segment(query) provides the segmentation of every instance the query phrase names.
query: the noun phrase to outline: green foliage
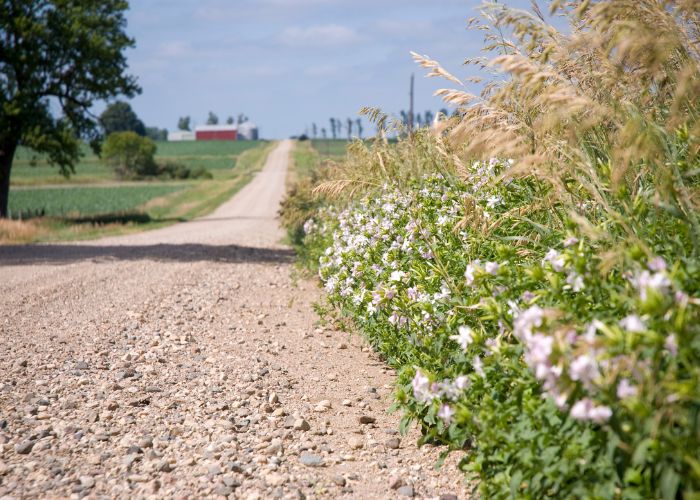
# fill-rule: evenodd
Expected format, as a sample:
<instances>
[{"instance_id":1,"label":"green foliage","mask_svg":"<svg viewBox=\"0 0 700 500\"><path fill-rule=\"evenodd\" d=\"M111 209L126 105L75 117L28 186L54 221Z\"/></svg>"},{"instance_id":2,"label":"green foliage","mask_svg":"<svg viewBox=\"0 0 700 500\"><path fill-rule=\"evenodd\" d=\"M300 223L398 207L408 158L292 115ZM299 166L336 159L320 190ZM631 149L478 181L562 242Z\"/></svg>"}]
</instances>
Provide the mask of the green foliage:
<instances>
[{"instance_id":1,"label":"green foliage","mask_svg":"<svg viewBox=\"0 0 700 500\"><path fill-rule=\"evenodd\" d=\"M341 213L324 208L304 225L306 255L320 256L320 273L332 303L352 319L400 373L397 403L409 419L421 423L425 442L443 442L455 450L470 448L463 461L465 471L480 476L482 493L487 497L675 498L676 491L691 492L700 488L700 479L693 466L700 443L696 418L700 407L700 286L700 267L692 257L693 247L687 227L653 206L653 197L638 198L640 238L655 245L651 256L632 247L608 261L618 238L625 239L625 229L606 218L590 201L577 216L597 221L597 239L585 234L565 214L552 214L551 208L531 204L538 197L547 196L548 187L530 178L493 185L503 168L498 162L476 163L469 168L467 184L442 175L392 188L354 204Z\"/></svg>"},{"instance_id":2,"label":"green foliage","mask_svg":"<svg viewBox=\"0 0 700 500\"><path fill-rule=\"evenodd\" d=\"M191 120L190 116L186 116L184 117L180 117L178 120L178 130L185 131L190 131L190 124Z\"/></svg>"},{"instance_id":3,"label":"green foliage","mask_svg":"<svg viewBox=\"0 0 700 500\"><path fill-rule=\"evenodd\" d=\"M145 135L151 139L156 142L162 142L167 141L168 135L168 129L160 129L156 127L146 127L145 131Z\"/></svg>"},{"instance_id":4,"label":"green foliage","mask_svg":"<svg viewBox=\"0 0 700 500\"><path fill-rule=\"evenodd\" d=\"M147 136L145 124L139 118L128 103L122 101L118 101L108 105L101 115L99 120L106 136L116 132L121 132L130 131L142 136ZM159 140L152 137L153 140Z\"/></svg>"},{"instance_id":5,"label":"green foliage","mask_svg":"<svg viewBox=\"0 0 700 500\"><path fill-rule=\"evenodd\" d=\"M219 123L219 119L217 115L214 112L210 111L207 118L206 123L208 125L216 125Z\"/></svg>"},{"instance_id":6,"label":"green foliage","mask_svg":"<svg viewBox=\"0 0 700 500\"><path fill-rule=\"evenodd\" d=\"M67 176L71 172L80 155L80 137L96 145L100 137L100 131L90 112L95 100L105 100L121 95L132 96L140 90L134 78L125 74L127 63L123 52L135 43L124 32L126 24L124 13L129 6L126 0L84 1L32 0L23 1L2 0L0 4L0 74L0 155L0 217L6 216L11 166L15 150L19 143L43 154ZM61 112L54 116L51 108L57 106Z\"/></svg>"},{"instance_id":7,"label":"green foliage","mask_svg":"<svg viewBox=\"0 0 700 500\"><path fill-rule=\"evenodd\" d=\"M157 148L154 142L150 139L130 132L117 132L108 136L104 144L102 154L105 162L114 169L119 178L132 179L153 176L158 173L158 168L154 160L154 156Z\"/></svg>"},{"instance_id":8,"label":"green foliage","mask_svg":"<svg viewBox=\"0 0 700 500\"><path fill-rule=\"evenodd\" d=\"M191 169L181 163L173 162L166 162L157 166L157 175L162 178L176 179L180 180L189 179L212 179L213 177L209 171L202 167L198 167L194 169Z\"/></svg>"}]
</instances>

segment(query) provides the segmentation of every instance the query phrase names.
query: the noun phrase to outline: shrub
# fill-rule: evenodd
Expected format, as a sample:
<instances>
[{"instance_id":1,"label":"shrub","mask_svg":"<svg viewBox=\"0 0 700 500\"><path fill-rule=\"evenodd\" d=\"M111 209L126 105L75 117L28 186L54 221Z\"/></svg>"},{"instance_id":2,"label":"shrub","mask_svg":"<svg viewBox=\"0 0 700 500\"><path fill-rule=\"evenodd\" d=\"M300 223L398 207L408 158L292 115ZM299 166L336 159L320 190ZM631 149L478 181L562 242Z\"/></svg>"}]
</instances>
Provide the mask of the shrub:
<instances>
[{"instance_id":1,"label":"shrub","mask_svg":"<svg viewBox=\"0 0 700 500\"><path fill-rule=\"evenodd\" d=\"M403 427L416 420L423 430L422 442L440 442L464 452L463 469L479 477L484 497L691 498L700 491L700 324L699 126L697 108L700 97L696 16L688 2L614 1L553 3L553 8L572 22L568 33L556 32L538 11L534 16L496 6L484 12L492 27L489 46L502 51L492 62L509 74L507 79L489 84L480 99L458 88L439 92L460 110L433 135L421 130L394 145L381 141L369 146L355 144L347 161L331 169L313 190L330 198L334 206L318 208L307 221L302 241L307 255L320 255L320 276L332 305L349 317L399 372L396 406L404 412ZM462 83L433 60L415 55L422 65L458 84ZM374 109L368 113L385 130L386 117Z\"/></svg>"},{"instance_id":2,"label":"shrub","mask_svg":"<svg viewBox=\"0 0 700 500\"><path fill-rule=\"evenodd\" d=\"M198 167L193 170L181 163L169 161L158 165L158 176L170 179L176 179L180 180L189 179L212 179L213 177L211 173L203 167Z\"/></svg>"},{"instance_id":3,"label":"shrub","mask_svg":"<svg viewBox=\"0 0 700 500\"><path fill-rule=\"evenodd\" d=\"M102 156L105 162L114 169L119 178L131 179L157 175L157 166L154 160L154 155L157 149L155 143L149 138L140 136L132 131L111 133L107 138L102 149Z\"/></svg>"}]
</instances>

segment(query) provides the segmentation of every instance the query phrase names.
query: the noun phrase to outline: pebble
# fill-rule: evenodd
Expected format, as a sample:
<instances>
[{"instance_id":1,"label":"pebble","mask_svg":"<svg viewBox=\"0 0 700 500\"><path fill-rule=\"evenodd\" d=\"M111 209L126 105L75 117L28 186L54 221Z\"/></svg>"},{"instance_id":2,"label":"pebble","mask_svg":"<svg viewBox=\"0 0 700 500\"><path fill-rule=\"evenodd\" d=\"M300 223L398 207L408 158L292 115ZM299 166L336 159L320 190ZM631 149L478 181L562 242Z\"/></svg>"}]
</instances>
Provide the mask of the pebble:
<instances>
[{"instance_id":1,"label":"pebble","mask_svg":"<svg viewBox=\"0 0 700 500\"><path fill-rule=\"evenodd\" d=\"M394 490L398 489L406 484L404 480L399 476L391 476L389 479L389 487Z\"/></svg>"},{"instance_id":2,"label":"pebble","mask_svg":"<svg viewBox=\"0 0 700 500\"><path fill-rule=\"evenodd\" d=\"M93 477L89 476L81 476L79 480L81 485L83 489L90 489L94 487L95 485L95 480Z\"/></svg>"},{"instance_id":3,"label":"pebble","mask_svg":"<svg viewBox=\"0 0 700 500\"><path fill-rule=\"evenodd\" d=\"M295 419L293 423L293 429L296 430L306 431L310 430L310 425L305 419L301 418L297 419Z\"/></svg>"},{"instance_id":4,"label":"pebble","mask_svg":"<svg viewBox=\"0 0 700 500\"><path fill-rule=\"evenodd\" d=\"M347 483L346 479L341 475L335 475L332 477L332 481L337 485L341 487L344 487Z\"/></svg>"},{"instance_id":5,"label":"pebble","mask_svg":"<svg viewBox=\"0 0 700 500\"><path fill-rule=\"evenodd\" d=\"M376 422L376 418L368 415L361 415L359 419L360 424L371 424Z\"/></svg>"},{"instance_id":6,"label":"pebble","mask_svg":"<svg viewBox=\"0 0 700 500\"><path fill-rule=\"evenodd\" d=\"M319 467L324 465L324 461L322 457L311 453L306 452L302 452L299 459L302 464L311 467Z\"/></svg>"},{"instance_id":7,"label":"pebble","mask_svg":"<svg viewBox=\"0 0 700 500\"><path fill-rule=\"evenodd\" d=\"M404 485L397 489L397 493L402 496L410 497L414 497L415 493L414 489L412 485Z\"/></svg>"},{"instance_id":8,"label":"pebble","mask_svg":"<svg viewBox=\"0 0 700 500\"><path fill-rule=\"evenodd\" d=\"M22 442L15 445L15 452L18 454L25 455L30 453L35 445L37 441L27 440Z\"/></svg>"},{"instance_id":9,"label":"pebble","mask_svg":"<svg viewBox=\"0 0 700 500\"><path fill-rule=\"evenodd\" d=\"M364 447L364 443L363 439L356 437L351 437L348 441L348 443L351 449L360 449Z\"/></svg>"},{"instance_id":10,"label":"pebble","mask_svg":"<svg viewBox=\"0 0 700 500\"><path fill-rule=\"evenodd\" d=\"M388 439L385 443L387 448L394 449L398 449L400 446L400 439L395 437Z\"/></svg>"}]
</instances>

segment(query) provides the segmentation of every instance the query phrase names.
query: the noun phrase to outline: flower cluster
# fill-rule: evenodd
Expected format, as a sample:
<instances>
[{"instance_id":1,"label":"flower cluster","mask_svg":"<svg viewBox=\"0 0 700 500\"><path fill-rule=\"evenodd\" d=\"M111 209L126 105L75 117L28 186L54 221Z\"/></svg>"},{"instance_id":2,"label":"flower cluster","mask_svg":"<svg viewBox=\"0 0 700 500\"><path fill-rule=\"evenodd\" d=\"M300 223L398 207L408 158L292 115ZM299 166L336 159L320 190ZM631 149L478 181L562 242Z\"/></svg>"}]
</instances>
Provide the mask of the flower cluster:
<instances>
[{"instance_id":1,"label":"flower cluster","mask_svg":"<svg viewBox=\"0 0 700 500\"><path fill-rule=\"evenodd\" d=\"M408 189L387 185L380 193L356 202L342 211L320 213L304 228L308 245L323 243L318 272L331 303L350 316L376 347L405 374L397 398L407 417L420 420L428 437L462 448L468 439L485 449L498 444L493 428L507 432L516 425L529 426L568 449L572 479L580 473L580 461L589 460L591 479L611 465L605 437L595 438L597 449L573 442L588 433L640 443L656 432L647 415L663 414L679 427L699 401L700 377L693 363L700 360L700 352L686 348L700 343L697 270L678 260L671 266L669 253L648 254L633 248L621 255L614 267L603 272L607 243L589 239L572 224L542 232L551 214L529 207L538 187L526 179L496 182L508 162L474 162L466 182L435 175L421 179ZM616 460L633 464L631 453L620 448ZM527 405L541 410L523 414L523 397L532 394ZM562 427L556 419L567 418L574 424ZM500 465L493 463L488 474L497 475ZM664 446L683 446L669 437Z\"/></svg>"}]
</instances>

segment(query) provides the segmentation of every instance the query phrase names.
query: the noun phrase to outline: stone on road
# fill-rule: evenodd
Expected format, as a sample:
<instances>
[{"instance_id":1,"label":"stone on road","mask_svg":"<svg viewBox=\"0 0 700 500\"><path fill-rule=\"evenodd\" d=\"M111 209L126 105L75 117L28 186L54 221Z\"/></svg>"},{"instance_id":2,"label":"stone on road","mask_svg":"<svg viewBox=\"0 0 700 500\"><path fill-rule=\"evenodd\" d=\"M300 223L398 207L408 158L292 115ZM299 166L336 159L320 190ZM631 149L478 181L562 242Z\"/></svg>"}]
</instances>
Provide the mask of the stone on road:
<instances>
[{"instance_id":1,"label":"stone on road","mask_svg":"<svg viewBox=\"0 0 700 500\"><path fill-rule=\"evenodd\" d=\"M243 190L207 217L157 230L88 242L0 247L0 293L4 299L0 327L0 497L160 497L313 498L318 497L397 498L389 478L402 478L400 494L433 497L448 494L468 495L463 478L454 466L458 457L450 457L440 471L433 470L441 450L432 446L416 449L417 430L397 443L398 415L389 415L393 374L359 338L320 327L311 306L319 293L314 282L292 279L292 252L280 243L284 235L276 216L283 195L291 142L284 141L270 154L264 168ZM342 350L325 347L343 344Z\"/></svg>"}]
</instances>

